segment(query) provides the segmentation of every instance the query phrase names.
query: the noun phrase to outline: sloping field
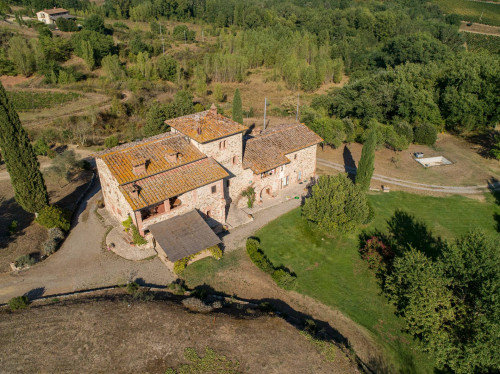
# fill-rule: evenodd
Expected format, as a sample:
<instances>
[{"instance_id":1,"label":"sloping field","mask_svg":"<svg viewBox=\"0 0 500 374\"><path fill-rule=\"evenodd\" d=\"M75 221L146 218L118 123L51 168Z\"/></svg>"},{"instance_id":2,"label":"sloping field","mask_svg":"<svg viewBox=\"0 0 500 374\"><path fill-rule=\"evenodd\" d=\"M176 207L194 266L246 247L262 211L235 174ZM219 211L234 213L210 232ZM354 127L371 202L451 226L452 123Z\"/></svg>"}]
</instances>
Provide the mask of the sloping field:
<instances>
[{"instance_id":1,"label":"sloping field","mask_svg":"<svg viewBox=\"0 0 500 374\"><path fill-rule=\"evenodd\" d=\"M186 311L181 305L171 301L136 301L129 297L115 296L98 299L79 299L38 306L12 313L5 310L0 311L0 365L2 373L26 372L41 373L164 373L168 369L187 363L184 354L186 348L194 348L201 357L207 347L231 361L238 363L238 373L350 373L357 372L356 368L338 351L333 362L327 361L314 345L294 327L280 318L254 311L250 313L236 308L221 308L219 312L206 314Z\"/></svg>"},{"instance_id":2,"label":"sloping field","mask_svg":"<svg viewBox=\"0 0 500 374\"><path fill-rule=\"evenodd\" d=\"M462 17L462 20L472 22L476 22L496 26L500 26L500 4L465 0L432 0L433 3L437 5L447 14L455 13Z\"/></svg>"}]
</instances>

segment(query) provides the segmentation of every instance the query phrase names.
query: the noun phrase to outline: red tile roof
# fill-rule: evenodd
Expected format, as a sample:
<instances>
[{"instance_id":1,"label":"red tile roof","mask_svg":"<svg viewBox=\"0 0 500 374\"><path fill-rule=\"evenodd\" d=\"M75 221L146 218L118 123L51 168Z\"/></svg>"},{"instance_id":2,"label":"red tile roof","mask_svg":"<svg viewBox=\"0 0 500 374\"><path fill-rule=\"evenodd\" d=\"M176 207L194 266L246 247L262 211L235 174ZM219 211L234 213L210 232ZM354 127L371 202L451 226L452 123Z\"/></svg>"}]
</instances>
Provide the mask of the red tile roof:
<instances>
[{"instance_id":1,"label":"red tile roof","mask_svg":"<svg viewBox=\"0 0 500 374\"><path fill-rule=\"evenodd\" d=\"M128 183L119 187L119 188L134 211L159 203L168 199L220 180L230 175L212 158L205 158L176 168L132 183ZM137 197L131 192L138 186L139 193Z\"/></svg>"},{"instance_id":2,"label":"red tile roof","mask_svg":"<svg viewBox=\"0 0 500 374\"><path fill-rule=\"evenodd\" d=\"M141 141L129 143L95 154L95 156L101 158L106 164L112 174L120 185L151 176L207 157L190 143L185 140L181 134L164 133L157 136L145 139ZM134 166L138 165L146 163L146 169L145 173L139 174L134 174Z\"/></svg>"},{"instance_id":3,"label":"red tile roof","mask_svg":"<svg viewBox=\"0 0 500 374\"><path fill-rule=\"evenodd\" d=\"M250 168L256 175L273 169L290 162L286 155L293 152L306 148L319 143L324 140L303 124L284 124L267 129L260 134L246 142L243 158L243 168Z\"/></svg>"},{"instance_id":4,"label":"red tile roof","mask_svg":"<svg viewBox=\"0 0 500 374\"><path fill-rule=\"evenodd\" d=\"M165 121L170 126L176 130L200 143L206 143L218 139L246 131L246 127L232 120L217 113L215 106L214 106L209 110L205 111Z\"/></svg>"}]
</instances>

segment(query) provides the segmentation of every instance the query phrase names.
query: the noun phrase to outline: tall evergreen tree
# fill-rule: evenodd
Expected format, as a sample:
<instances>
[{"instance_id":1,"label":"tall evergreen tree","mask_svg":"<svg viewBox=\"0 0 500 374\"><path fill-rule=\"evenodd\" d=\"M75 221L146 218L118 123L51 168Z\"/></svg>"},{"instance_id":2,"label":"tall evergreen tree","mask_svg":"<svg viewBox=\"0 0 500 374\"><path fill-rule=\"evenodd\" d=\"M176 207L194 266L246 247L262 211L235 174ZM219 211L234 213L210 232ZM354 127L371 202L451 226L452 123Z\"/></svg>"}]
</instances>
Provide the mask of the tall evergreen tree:
<instances>
[{"instance_id":1,"label":"tall evergreen tree","mask_svg":"<svg viewBox=\"0 0 500 374\"><path fill-rule=\"evenodd\" d=\"M160 134L168 130L168 125L164 122L167 118L164 107L160 104L155 102L151 106L146 116L146 123L143 128L143 132L146 137L154 136L155 135Z\"/></svg>"},{"instance_id":2,"label":"tall evergreen tree","mask_svg":"<svg viewBox=\"0 0 500 374\"><path fill-rule=\"evenodd\" d=\"M11 178L11 182L14 190L16 200L25 211L33 213L38 212L44 207L48 205L48 196L44 180L39 168L39 164L32 146L26 132L22 126L17 113L9 101L5 90L2 84L0 84L0 145L6 166Z\"/></svg>"},{"instance_id":3,"label":"tall evergreen tree","mask_svg":"<svg viewBox=\"0 0 500 374\"><path fill-rule=\"evenodd\" d=\"M361 157L358 166L356 177L356 184L364 191L368 191L370 186L370 182L373 174L374 169L374 165L375 151L377 141L376 136L376 129L372 129L368 131L368 136L363 145Z\"/></svg>"},{"instance_id":4,"label":"tall evergreen tree","mask_svg":"<svg viewBox=\"0 0 500 374\"><path fill-rule=\"evenodd\" d=\"M237 88L234 94L232 108L232 119L237 122L241 124L243 124L243 116L242 103L239 89Z\"/></svg>"}]
</instances>

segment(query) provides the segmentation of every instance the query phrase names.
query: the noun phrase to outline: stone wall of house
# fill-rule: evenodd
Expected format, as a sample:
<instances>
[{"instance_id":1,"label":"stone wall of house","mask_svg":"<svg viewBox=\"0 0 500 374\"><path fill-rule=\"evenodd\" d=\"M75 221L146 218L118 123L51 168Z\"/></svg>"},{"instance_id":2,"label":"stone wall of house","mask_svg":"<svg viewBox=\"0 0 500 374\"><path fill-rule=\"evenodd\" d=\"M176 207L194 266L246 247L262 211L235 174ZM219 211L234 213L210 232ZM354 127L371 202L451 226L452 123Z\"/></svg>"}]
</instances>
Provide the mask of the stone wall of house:
<instances>
[{"instance_id":1,"label":"stone wall of house","mask_svg":"<svg viewBox=\"0 0 500 374\"><path fill-rule=\"evenodd\" d=\"M273 174L265 176L264 174L252 175L253 181L252 186L255 190L257 203L260 199L272 198L280 191L290 186L298 184L302 181L309 180L315 176L316 166L316 152L317 146L316 145L285 155L290 159L290 163L279 167L273 170ZM244 207L246 203L246 199L241 199L238 203L238 207ZM288 177L288 185L285 184L285 177Z\"/></svg>"},{"instance_id":2,"label":"stone wall of house","mask_svg":"<svg viewBox=\"0 0 500 374\"><path fill-rule=\"evenodd\" d=\"M237 199L241 192L244 185L249 183L252 180L251 175L242 168L243 150L243 137L242 132L234 135L202 144L191 139L191 143L202 152L209 157L213 157L218 163L226 169L230 175L225 181L226 195L226 199L229 201ZM245 182L241 183L243 179Z\"/></svg>"},{"instance_id":3,"label":"stone wall of house","mask_svg":"<svg viewBox=\"0 0 500 374\"><path fill-rule=\"evenodd\" d=\"M123 221L127 219L129 214L134 219L134 212L119 189L119 185L115 178L112 175L109 169L103 160L99 158L96 158L97 167L104 199L105 207L114 217L120 221Z\"/></svg>"},{"instance_id":4,"label":"stone wall of house","mask_svg":"<svg viewBox=\"0 0 500 374\"><path fill-rule=\"evenodd\" d=\"M198 209L211 228L218 229L225 223L225 210L226 202L224 198L223 181L221 180L177 196L181 202L181 205L169 211L145 219L140 225L141 231L147 230L148 226L160 222L164 221L170 218L184 214L194 209ZM216 186L216 192L212 193L212 186Z\"/></svg>"}]
</instances>

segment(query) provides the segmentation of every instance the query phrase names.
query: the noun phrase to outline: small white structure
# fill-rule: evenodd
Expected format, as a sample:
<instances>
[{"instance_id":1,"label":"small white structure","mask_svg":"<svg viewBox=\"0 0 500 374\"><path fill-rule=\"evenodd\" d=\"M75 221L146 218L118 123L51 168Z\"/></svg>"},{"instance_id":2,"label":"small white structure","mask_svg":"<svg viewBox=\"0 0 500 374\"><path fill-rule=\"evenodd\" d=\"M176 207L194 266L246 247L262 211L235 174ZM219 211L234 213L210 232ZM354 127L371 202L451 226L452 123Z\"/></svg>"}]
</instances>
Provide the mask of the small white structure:
<instances>
[{"instance_id":1,"label":"small white structure","mask_svg":"<svg viewBox=\"0 0 500 374\"><path fill-rule=\"evenodd\" d=\"M423 166L427 168L427 167L440 166L445 165L449 165L454 164L443 156L436 156L438 157L420 158L415 158L415 160Z\"/></svg>"},{"instance_id":2,"label":"small white structure","mask_svg":"<svg viewBox=\"0 0 500 374\"><path fill-rule=\"evenodd\" d=\"M75 19L75 17L69 14L69 11L65 9L61 8L54 8L52 9L45 9L40 11L36 13L38 21L42 22L48 25L51 24L55 24L55 23L58 18Z\"/></svg>"}]
</instances>

